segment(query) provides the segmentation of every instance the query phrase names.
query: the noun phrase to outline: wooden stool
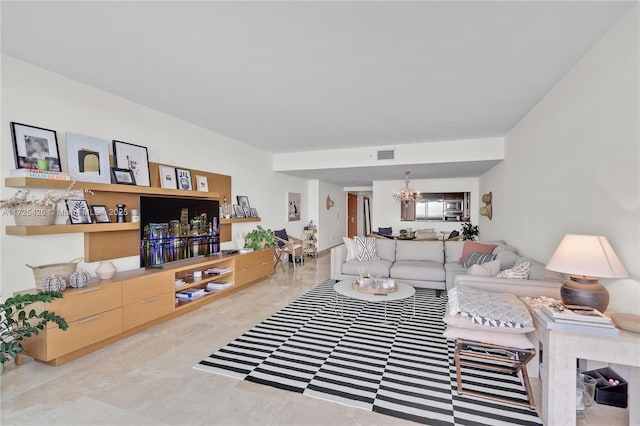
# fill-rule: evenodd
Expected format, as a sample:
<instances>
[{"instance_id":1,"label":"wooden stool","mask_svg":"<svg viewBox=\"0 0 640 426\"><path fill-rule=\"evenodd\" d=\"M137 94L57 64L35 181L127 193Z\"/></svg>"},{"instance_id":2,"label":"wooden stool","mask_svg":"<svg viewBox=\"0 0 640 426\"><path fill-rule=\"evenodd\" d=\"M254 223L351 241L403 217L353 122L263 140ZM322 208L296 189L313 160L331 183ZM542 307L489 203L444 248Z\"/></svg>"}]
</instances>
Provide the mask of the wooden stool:
<instances>
[{"instance_id":1,"label":"wooden stool","mask_svg":"<svg viewBox=\"0 0 640 426\"><path fill-rule=\"evenodd\" d=\"M458 337L456 341L455 360L457 380L457 390L459 395L468 394L474 396L530 408L535 411L535 404L525 364L535 356L535 349L520 349L462 339ZM520 373L527 395L528 403L477 391L468 390L464 391L462 385L461 366L469 366L492 371L516 373ZM501 364L493 364L497 361Z\"/></svg>"}]
</instances>

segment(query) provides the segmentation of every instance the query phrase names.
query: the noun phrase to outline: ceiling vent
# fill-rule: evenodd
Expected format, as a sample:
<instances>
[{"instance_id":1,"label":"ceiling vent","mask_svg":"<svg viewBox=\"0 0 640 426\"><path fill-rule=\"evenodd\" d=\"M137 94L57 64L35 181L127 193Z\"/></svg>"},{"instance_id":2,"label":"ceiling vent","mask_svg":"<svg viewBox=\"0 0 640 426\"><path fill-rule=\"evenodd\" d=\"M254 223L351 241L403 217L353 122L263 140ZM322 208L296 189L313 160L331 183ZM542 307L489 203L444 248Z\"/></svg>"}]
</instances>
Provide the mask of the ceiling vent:
<instances>
[{"instance_id":1,"label":"ceiling vent","mask_svg":"<svg viewBox=\"0 0 640 426\"><path fill-rule=\"evenodd\" d=\"M377 151L377 159L380 160L393 160L394 158L394 150L383 150L381 151Z\"/></svg>"}]
</instances>

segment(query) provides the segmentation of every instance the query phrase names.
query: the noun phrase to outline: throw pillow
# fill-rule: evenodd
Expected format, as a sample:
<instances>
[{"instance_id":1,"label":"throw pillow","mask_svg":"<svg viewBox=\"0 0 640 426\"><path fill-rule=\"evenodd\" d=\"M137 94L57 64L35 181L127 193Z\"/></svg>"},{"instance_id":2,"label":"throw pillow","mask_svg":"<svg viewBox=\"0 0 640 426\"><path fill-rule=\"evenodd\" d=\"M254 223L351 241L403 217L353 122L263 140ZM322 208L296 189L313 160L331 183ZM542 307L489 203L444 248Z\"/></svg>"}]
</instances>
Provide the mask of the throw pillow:
<instances>
[{"instance_id":1,"label":"throw pillow","mask_svg":"<svg viewBox=\"0 0 640 426\"><path fill-rule=\"evenodd\" d=\"M458 313L465 317L471 318L472 322L488 326L519 328L530 326L533 324L531 316L525 305L515 295L507 293L499 293L491 292L465 287L456 287L448 291L449 298L448 307L449 315L453 316Z\"/></svg>"},{"instance_id":2,"label":"throw pillow","mask_svg":"<svg viewBox=\"0 0 640 426\"><path fill-rule=\"evenodd\" d=\"M487 254L491 254L496 245L490 244L485 244L467 240L464 243L462 255L458 262L463 265L467 258L473 252L477 252Z\"/></svg>"},{"instance_id":3,"label":"throw pillow","mask_svg":"<svg viewBox=\"0 0 640 426\"><path fill-rule=\"evenodd\" d=\"M481 264L477 264L471 265L467 271L467 274L471 275L482 276L488 276L495 277L500 270L500 260L495 260Z\"/></svg>"},{"instance_id":4,"label":"throw pillow","mask_svg":"<svg viewBox=\"0 0 640 426\"><path fill-rule=\"evenodd\" d=\"M288 235L285 227L281 230L275 230L274 232L275 236L284 240L288 241ZM278 241L278 247L282 248L285 244L281 241Z\"/></svg>"},{"instance_id":5,"label":"throw pillow","mask_svg":"<svg viewBox=\"0 0 640 426\"><path fill-rule=\"evenodd\" d=\"M354 240L350 238L344 237L343 238L347 253L346 257L346 261L357 260L358 260L356 244Z\"/></svg>"},{"instance_id":6,"label":"throw pillow","mask_svg":"<svg viewBox=\"0 0 640 426\"><path fill-rule=\"evenodd\" d=\"M504 270L497 274L497 277L502 278L528 279L530 268L530 262L524 262L517 265L512 268Z\"/></svg>"},{"instance_id":7,"label":"throw pillow","mask_svg":"<svg viewBox=\"0 0 640 426\"><path fill-rule=\"evenodd\" d=\"M496 255L492 254L487 254L479 252L472 252L467 258L464 263L463 266L467 268L471 267L473 265L477 264L481 264L492 261L496 259Z\"/></svg>"},{"instance_id":8,"label":"throw pillow","mask_svg":"<svg viewBox=\"0 0 640 426\"><path fill-rule=\"evenodd\" d=\"M459 236L460 235L458 231L456 230L454 230L449 234L448 239L451 239Z\"/></svg>"},{"instance_id":9,"label":"throw pillow","mask_svg":"<svg viewBox=\"0 0 640 426\"><path fill-rule=\"evenodd\" d=\"M354 237L356 247L357 251L357 259L361 261L379 260L376 250L376 239L371 237Z\"/></svg>"},{"instance_id":10,"label":"throw pillow","mask_svg":"<svg viewBox=\"0 0 640 426\"><path fill-rule=\"evenodd\" d=\"M392 227L379 227L378 230L378 234L381 235L392 235Z\"/></svg>"}]
</instances>

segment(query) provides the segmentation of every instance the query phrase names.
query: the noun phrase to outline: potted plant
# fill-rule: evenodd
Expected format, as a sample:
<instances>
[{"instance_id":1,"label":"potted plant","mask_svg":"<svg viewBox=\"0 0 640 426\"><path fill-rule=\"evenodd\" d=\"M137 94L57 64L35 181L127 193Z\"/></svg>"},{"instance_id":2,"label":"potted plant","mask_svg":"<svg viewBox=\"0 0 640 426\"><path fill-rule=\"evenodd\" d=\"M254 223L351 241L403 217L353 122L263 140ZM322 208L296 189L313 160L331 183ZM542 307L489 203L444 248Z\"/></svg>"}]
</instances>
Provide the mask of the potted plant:
<instances>
[{"instance_id":1,"label":"potted plant","mask_svg":"<svg viewBox=\"0 0 640 426\"><path fill-rule=\"evenodd\" d=\"M275 235L273 230L269 229L265 229L258 225L257 228L251 231L245 235L245 248L251 248L255 250L266 248L271 248L275 246Z\"/></svg>"},{"instance_id":2,"label":"potted plant","mask_svg":"<svg viewBox=\"0 0 640 426\"><path fill-rule=\"evenodd\" d=\"M54 189L47 191L41 196L37 197L31 194L29 190L18 190L11 198L4 200L0 200L0 209L12 213L17 226L41 225L53 225L55 221L57 203L62 200L83 198L83 191L79 189L72 189L76 182L74 180L65 191L55 193Z\"/></svg>"},{"instance_id":3,"label":"potted plant","mask_svg":"<svg viewBox=\"0 0 640 426\"><path fill-rule=\"evenodd\" d=\"M26 338L39 334L40 330L44 329L46 323L51 321L57 324L60 329L65 330L68 328L67 322L61 317L52 312L44 310L38 313L35 309L27 310L27 306L37 302L50 302L57 298L61 298L64 296L59 292L41 292L33 294L22 294L9 298L0 305L0 368L3 368L5 362L12 358L16 357L18 353L24 351L21 342Z\"/></svg>"},{"instance_id":4,"label":"potted plant","mask_svg":"<svg viewBox=\"0 0 640 426\"><path fill-rule=\"evenodd\" d=\"M475 240L476 238L479 234L478 226L477 225L473 225L470 223L463 223L462 225L461 240Z\"/></svg>"}]
</instances>

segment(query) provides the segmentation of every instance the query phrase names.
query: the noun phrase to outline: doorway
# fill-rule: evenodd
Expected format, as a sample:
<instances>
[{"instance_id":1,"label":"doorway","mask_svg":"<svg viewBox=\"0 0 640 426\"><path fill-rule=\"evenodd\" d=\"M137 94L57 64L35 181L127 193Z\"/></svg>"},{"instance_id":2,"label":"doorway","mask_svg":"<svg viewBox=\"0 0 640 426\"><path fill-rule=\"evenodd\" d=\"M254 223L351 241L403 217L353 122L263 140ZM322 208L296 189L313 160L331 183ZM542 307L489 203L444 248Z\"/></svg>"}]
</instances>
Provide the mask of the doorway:
<instances>
[{"instance_id":1,"label":"doorway","mask_svg":"<svg viewBox=\"0 0 640 426\"><path fill-rule=\"evenodd\" d=\"M348 238L351 238L358 235L357 234L358 227L357 210L358 197L356 194L348 193L348 197L347 216L348 220L347 229L347 234Z\"/></svg>"}]
</instances>

